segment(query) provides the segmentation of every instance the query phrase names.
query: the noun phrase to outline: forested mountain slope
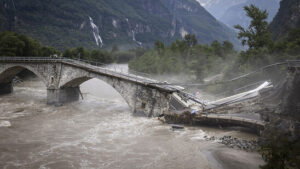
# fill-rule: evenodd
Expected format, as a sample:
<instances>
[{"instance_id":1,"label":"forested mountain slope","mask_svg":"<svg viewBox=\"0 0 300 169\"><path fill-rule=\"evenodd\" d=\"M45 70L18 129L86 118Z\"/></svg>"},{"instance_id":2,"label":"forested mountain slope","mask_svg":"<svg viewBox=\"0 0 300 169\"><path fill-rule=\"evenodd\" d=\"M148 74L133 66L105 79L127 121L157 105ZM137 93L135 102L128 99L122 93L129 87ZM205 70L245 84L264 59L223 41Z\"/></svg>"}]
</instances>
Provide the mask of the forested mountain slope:
<instances>
[{"instance_id":1,"label":"forested mountain slope","mask_svg":"<svg viewBox=\"0 0 300 169\"><path fill-rule=\"evenodd\" d=\"M2 0L0 6L0 31L8 30L13 31L31 36L35 38L45 45L50 45L60 49L64 49L68 47L82 46L90 48L109 48L114 44L118 44L122 48L141 46L151 46L154 41L158 39L168 43L178 38L181 39L184 34L189 33L195 33L201 43L209 43L216 39L221 41L228 40L237 43L234 39L234 33L228 28L221 24L194 0L128 0L42 0Z\"/></svg>"}]
</instances>

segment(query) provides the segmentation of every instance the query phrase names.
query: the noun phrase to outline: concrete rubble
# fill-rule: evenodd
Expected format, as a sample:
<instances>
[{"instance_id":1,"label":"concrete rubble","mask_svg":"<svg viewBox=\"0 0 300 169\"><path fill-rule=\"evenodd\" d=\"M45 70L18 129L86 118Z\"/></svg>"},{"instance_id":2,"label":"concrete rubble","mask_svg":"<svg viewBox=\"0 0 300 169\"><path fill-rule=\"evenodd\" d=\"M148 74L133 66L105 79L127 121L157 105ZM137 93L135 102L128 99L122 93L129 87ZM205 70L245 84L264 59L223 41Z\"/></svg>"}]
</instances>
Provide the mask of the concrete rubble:
<instances>
[{"instance_id":1,"label":"concrete rubble","mask_svg":"<svg viewBox=\"0 0 300 169\"><path fill-rule=\"evenodd\" d=\"M255 89L242 93L215 101L204 103L197 103L190 100L178 99L178 97L173 97L178 103L183 103L182 109L172 109L168 112L164 114L165 121L168 123L196 125L209 125L225 127L228 126L241 126L250 129L260 135L266 131L274 128L286 133L294 138L299 138L299 130L300 126L299 119L299 111L300 99L299 95L300 87L300 72L296 66L289 68L285 79L282 79L282 82L277 84L274 86L269 82L265 82ZM169 103L172 105L177 102L173 102ZM172 106L176 108L180 106Z\"/></svg>"},{"instance_id":2,"label":"concrete rubble","mask_svg":"<svg viewBox=\"0 0 300 169\"><path fill-rule=\"evenodd\" d=\"M169 112L164 114L165 121L168 123L190 124L195 125L204 125L225 126L229 126L233 125L245 127L252 129L258 133L264 129L265 123L261 119L259 114L255 114L258 110L263 109L262 105L259 100L261 95L260 92L263 89L268 89L272 88L271 82L264 82L257 88L249 91L225 98L216 101L200 104L194 101L189 100L185 101L179 97L176 96L172 99L177 100L177 103L174 101L170 103L173 107L177 107L177 109L170 110ZM243 113L248 112L248 117ZM182 106L177 106L180 102Z\"/></svg>"}]
</instances>

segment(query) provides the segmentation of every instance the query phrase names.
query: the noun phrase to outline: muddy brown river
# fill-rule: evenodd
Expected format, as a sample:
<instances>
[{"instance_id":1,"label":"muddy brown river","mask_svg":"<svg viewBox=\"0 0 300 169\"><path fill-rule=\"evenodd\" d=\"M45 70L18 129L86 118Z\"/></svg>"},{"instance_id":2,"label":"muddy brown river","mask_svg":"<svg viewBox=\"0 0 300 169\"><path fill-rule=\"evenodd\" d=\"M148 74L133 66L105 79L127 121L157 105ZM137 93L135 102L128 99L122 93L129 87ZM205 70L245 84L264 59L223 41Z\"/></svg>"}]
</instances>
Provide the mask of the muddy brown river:
<instances>
[{"instance_id":1,"label":"muddy brown river","mask_svg":"<svg viewBox=\"0 0 300 169\"><path fill-rule=\"evenodd\" d=\"M263 161L258 153L232 149L213 141L206 141L203 136L216 136L231 135L236 137L253 139L257 136L237 131L200 127L187 127L182 131L170 131L170 125L162 123L154 118L138 117L132 116L127 104L114 89L99 80L91 80L80 86L84 96L83 100L60 107L46 106L46 90L43 83L35 79L17 84L14 89L14 93L0 97L0 168L9 169L19 168L24 169L113 169L224 169L256 169Z\"/></svg>"}]
</instances>

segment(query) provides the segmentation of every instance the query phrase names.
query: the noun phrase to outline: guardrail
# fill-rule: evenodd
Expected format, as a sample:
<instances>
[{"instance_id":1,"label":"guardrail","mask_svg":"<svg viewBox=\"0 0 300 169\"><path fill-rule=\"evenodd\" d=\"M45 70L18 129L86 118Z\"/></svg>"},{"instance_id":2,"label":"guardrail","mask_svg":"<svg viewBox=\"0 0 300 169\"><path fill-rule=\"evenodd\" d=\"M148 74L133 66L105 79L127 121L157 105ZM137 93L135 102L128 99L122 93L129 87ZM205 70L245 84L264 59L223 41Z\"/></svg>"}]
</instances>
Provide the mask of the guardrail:
<instances>
[{"instance_id":1,"label":"guardrail","mask_svg":"<svg viewBox=\"0 0 300 169\"><path fill-rule=\"evenodd\" d=\"M57 58L49 57L0 57L0 61L6 61L31 62L63 62L80 66L88 67L86 68L97 70L105 73L124 78L129 80L143 82L141 83L155 84L159 84L159 81L152 78L150 74L148 74L140 72L129 70L131 71L126 71L111 64L107 64L99 62L87 60L79 59L73 59L61 57L55 57ZM159 86L161 85L156 85Z\"/></svg>"},{"instance_id":2,"label":"guardrail","mask_svg":"<svg viewBox=\"0 0 300 169\"><path fill-rule=\"evenodd\" d=\"M61 57L34 57L30 56L26 57L12 57L2 56L4 57L0 57L0 61L20 61L27 62L37 61L41 62L42 61L49 62L62 61L75 63L82 64L84 63L89 64L85 66L90 66L90 65L107 69L120 73L128 75L129 74L130 75L137 76L137 78L141 78L146 79L152 81L152 83L156 83L159 84L160 79L154 78L153 75L142 72L139 72L134 70L130 70L126 71L121 68L119 68L115 66L112 64L103 63L92 60L76 59L67 58ZM161 82L165 85L169 85L169 83L163 82ZM169 79L165 80L163 81L169 81ZM78 61L80 62L82 63L78 63Z\"/></svg>"}]
</instances>

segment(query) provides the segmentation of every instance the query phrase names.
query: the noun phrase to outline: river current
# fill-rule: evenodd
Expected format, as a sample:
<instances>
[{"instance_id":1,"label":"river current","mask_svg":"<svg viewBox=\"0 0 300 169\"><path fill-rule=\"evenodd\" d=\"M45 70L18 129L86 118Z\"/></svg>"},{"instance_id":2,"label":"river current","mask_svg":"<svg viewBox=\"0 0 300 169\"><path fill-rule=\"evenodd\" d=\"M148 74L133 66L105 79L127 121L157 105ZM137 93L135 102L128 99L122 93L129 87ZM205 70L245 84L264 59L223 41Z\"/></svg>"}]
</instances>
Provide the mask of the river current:
<instances>
[{"instance_id":1,"label":"river current","mask_svg":"<svg viewBox=\"0 0 300 169\"><path fill-rule=\"evenodd\" d=\"M32 79L18 84L14 88L14 93L0 97L0 168L9 169L19 168L42 169L67 169L71 168L92 169L195 169L220 169L225 168L236 169L254 169L263 163L259 154L255 152L247 152L228 148L214 141L206 141L203 136L213 136L220 137L224 135L230 135L242 138L255 138L256 136L238 131L201 127L187 127L182 131L170 131L170 125L162 123L155 118L137 117L133 116L127 104L114 89L102 81L93 79L82 84L81 88L84 98L77 102L58 107L46 105L46 89L44 84L36 79Z\"/></svg>"}]
</instances>

